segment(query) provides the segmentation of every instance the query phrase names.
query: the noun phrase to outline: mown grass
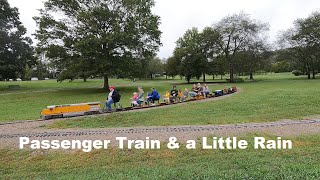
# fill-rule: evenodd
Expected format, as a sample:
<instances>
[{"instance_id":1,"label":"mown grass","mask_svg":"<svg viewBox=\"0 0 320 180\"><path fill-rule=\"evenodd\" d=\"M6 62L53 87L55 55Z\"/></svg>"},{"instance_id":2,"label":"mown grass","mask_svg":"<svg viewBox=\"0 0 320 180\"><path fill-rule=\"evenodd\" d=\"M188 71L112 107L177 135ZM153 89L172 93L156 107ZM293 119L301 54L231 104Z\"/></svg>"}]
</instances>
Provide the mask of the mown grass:
<instances>
[{"instance_id":1,"label":"mown grass","mask_svg":"<svg viewBox=\"0 0 320 180\"><path fill-rule=\"evenodd\" d=\"M51 128L68 128L72 127L91 128L116 127L147 126L187 125L218 124L225 124L240 123L276 121L282 119L299 119L307 116L319 114L320 106L320 80L288 79L267 79L249 82L234 84L241 88L241 92L229 97L214 101L194 103L187 103L177 106L171 106L167 108L153 109L140 112L133 112L115 113L111 115L103 116L79 118L80 119L60 121L48 126ZM220 85L211 85L211 89L219 88L226 85L222 84Z\"/></svg>"},{"instance_id":2,"label":"mown grass","mask_svg":"<svg viewBox=\"0 0 320 180\"><path fill-rule=\"evenodd\" d=\"M306 80L305 77L295 77L290 74L287 73L283 74L272 74L256 76L257 81L248 81L236 84L222 83L209 84L210 90L220 89L229 86L236 86L241 88L242 92L232 97L217 101L186 104L179 106L161 109L155 109L142 112L122 113L114 114L110 116L82 118L77 120L69 120L60 122L52 126L60 128L69 127L106 127L125 126L148 125L169 125L192 124L215 124L245 122L251 122L272 121L285 118L300 118L303 116L318 114L320 96L316 95L320 93L320 86L319 79L313 80ZM0 82L0 122L35 119L39 118L39 114L42 109L49 105L66 104L99 101L104 104L107 94L102 88L102 80L90 80L86 83L79 80L72 82L68 82L58 83L52 79L48 81L26 82ZM161 95L172 88L172 84L180 84L185 81L179 79L171 80L160 79L156 80L138 80L135 84L130 80L111 79L109 83L117 86L122 96L121 103L124 106L130 106L130 98L133 92L137 91L137 86L143 86L146 93L153 87L157 88ZM20 83L21 89L13 90L8 89L8 85L19 84ZM178 89L191 88L191 85L184 85L178 85Z\"/></svg>"},{"instance_id":3,"label":"mown grass","mask_svg":"<svg viewBox=\"0 0 320 180\"><path fill-rule=\"evenodd\" d=\"M251 148L244 150L187 150L183 148L176 150L169 150L164 147L160 150L118 150L114 148L87 153L79 152L55 152L0 149L0 179L155 179L308 179L320 179L320 134L310 136L282 137L293 141L293 150L255 150ZM60 121L48 127L57 128L84 127L82 128L160 125L216 124L273 121L286 118L294 119L312 115L319 114L320 104L320 80L307 80L303 77L294 77L289 74L270 74L256 77L257 81L234 84L219 84L209 85L211 90L234 85L241 88L241 93L217 101L188 103L161 109L153 109L141 112L116 113L106 116L80 118L75 120ZM91 80L86 83L80 81L59 83L52 81L30 82L21 85L21 90L9 90L6 83L0 82L0 121L12 121L22 119L34 119L38 117L38 112L47 105L95 101L103 101L107 95L101 88L102 80ZM141 81L133 83L129 80L111 80L111 84L119 86L122 96L122 104L129 104L129 98L138 85L142 85L147 92L154 85L163 95L166 90L171 90L171 83L182 83L182 80L171 80ZM274 139L275 137L264 134L250 134L238 139L246 139L251 143L254 136L262 136ZM190 88L190 85L179 85L179 89L186 87Z\"/></svg>"},{"instance_id":4,"label":"mown grass","mask_svg":"<svg viewBox=\"0 0 320 180\"><path fill-rule=\"evenodd\" d=\"M29 151L0 150L0 176L4 179L291 179L320 179L320 155L319 157L320 147L319 145L320 135L314 136L306 136L291 138L285 138L293 141L293 150L255 150L251 148L244 150L187 150L183 148L176 150L169 150L165 148L158 150L118 150L114 148L105 150L94 151L89 153L77 152L61 152L49 153L44 151L36 153ZM255 135L246 136L240 139L247 139L250 143ZM264 135L265 137L275 139L275 137Z\"/></svg>"},{"instance_id":5,"label":"mown grass","mask_svg":"<svg viewBox=\"0 0 320 180\"><path fill-rule=\"evenodd\" d=\"M54 79L49 81L19 82L0 82L0 122L35 119L39 118L40 111L50 105L68 104L101 101L103 106L107 95L106 90L102 89L103 80L90 80L87 82L83 82L79 80L72 82L57 83ZM146 92L151 91L151 87L159 87L160 93L171 89L171 83L174 82L178 83L184 81L176 80L157 80L153 81L147 80L142 80L135 83L129 80L124 80L112 79L109 84L115 85L119 90L122 97L121 104L124 106L130 106L130 101L128 100L132 97L132 93L136 91L138 86L143 86ZM8 86L15 84L20 85L21 89L9 89Z\"/></svg>"}]
</instances>

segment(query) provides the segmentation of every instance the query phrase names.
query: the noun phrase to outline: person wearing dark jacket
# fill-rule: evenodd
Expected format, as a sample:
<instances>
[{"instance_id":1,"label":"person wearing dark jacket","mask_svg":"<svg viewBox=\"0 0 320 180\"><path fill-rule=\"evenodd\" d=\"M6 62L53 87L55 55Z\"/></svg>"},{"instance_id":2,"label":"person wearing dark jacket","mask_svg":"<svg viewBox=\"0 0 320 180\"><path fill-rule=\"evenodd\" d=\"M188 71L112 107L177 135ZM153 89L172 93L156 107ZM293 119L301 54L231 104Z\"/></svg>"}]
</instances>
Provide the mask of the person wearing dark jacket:
<instances>
[{"instance_id":1,"label":"person wearing dark jacket","mask_svg":"<svg viewBox=\"0 0 320 180\"><path fill-rule=\"evenodd\" d=\"M109 88L110 92L106 101L106 104L107 110L110 110L110 112L112 108L111 107L112 104L115 103L119 102L120 101L120 97L121 97L119 93L116 91L114 86L109 86Z\"/></svg>"},{"instance_id":2,"label":"person wearing dark jacket","mask_svg":"<svg viewBox=\"0 0 320 180\"><path fill-rule=\"evenodd\" d=\"M176 88L176 86L173 86L173 89L171 90L170 97L170 102L173 103L175 101L177 101L178 91Z\"/></svg>"}]
</instances>

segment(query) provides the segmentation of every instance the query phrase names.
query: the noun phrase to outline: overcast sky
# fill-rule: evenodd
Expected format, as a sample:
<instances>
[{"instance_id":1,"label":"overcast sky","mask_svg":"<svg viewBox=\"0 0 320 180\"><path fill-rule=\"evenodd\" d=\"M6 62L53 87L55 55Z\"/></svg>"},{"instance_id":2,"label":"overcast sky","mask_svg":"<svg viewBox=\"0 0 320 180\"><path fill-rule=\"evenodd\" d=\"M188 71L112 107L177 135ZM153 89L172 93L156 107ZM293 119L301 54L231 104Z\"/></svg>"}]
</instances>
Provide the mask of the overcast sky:
<instances>
[{"instance_id":1,"label":"overcast sky","mask_svg":"<svg viewBox=\"0 0 320 180\"><path fill-rule=\"evenodd\" d=\"M252 19L256 19L270 24L270 38L272 42L276 37L279 31L292 27L293 21L298 18L304 18L311 14L313 11L320 10L320 0L223 0L156 0L156 5L154 9L154 12L161 17L161 24L160 28L163 33L162 36L162 41L163 45L157 55L161 58L166 58L172 55L176 40L183 35L186 30L192 27L198 27L201 31L204 27L209 26L218 21L225 16L243 11L244 12L250 14ZM28 35L31 36L31 34L35 32L36 26L32 18L34 16L38 15L37 9L43 8L43 0L8 0L11 6L18 7L19 9L21 21L28 30Z\"/></svg>"}]
</instances>

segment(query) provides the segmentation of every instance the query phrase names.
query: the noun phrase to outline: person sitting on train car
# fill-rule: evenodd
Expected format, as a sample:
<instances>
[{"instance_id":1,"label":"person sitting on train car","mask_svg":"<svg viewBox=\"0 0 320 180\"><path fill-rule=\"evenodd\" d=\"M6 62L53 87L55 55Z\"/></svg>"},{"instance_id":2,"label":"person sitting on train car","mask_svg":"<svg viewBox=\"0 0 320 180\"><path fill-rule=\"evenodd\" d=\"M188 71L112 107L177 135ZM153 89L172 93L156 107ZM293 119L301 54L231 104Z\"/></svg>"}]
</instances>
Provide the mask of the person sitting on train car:
<instances>
[{"instance_id":1,"label":"person sitting on train car","mask_svg":"<svg viewBox=\"0 0 320 180\"><path fill-rule=\"evenodd\" d=\"M198 95L203 95L204 93L203 92L203 88L199 82L197 85Z\"/></svg>"},{"instance_id":2,"label":"person sitting on train car","mask_svg":"<svg viewBox=\"0 0 320 180\"><path fill-rule=\"evenodd\" d=\"M189 95L194 98L198 95L198 91L199 92L197 87L196 84L193 84L193 86L191 92L189 92Z\"/></svg>"},{"instance_id":3,"label":"person sitting on train car","mask_svg":"<svg viewBox=\"0 0 320 180\"><path fill-rule=\"evenodd\" d=\"M186 87L183 93L183 99L181 100L186 101L187 100L189 93L188 89Z\"/></svg>"},{"instance_id":4,"label":"person sitting on train car","mask_svg":"<svg viewBox=\"0 0 320 180\"><path fill-rule=\"evenodd\" d=\"M160 96L158 92L155 88L151 88L152 90L151 94L149 95L147 101L149 105L149 102L153 103L151 104L154 105L154 102L159 100L160 98Z\"/></svg>"},{"instance_id":5,"label":"person sitting on train car","mask_svg":"<svg viewBox=\"0 0 320 180\"><path fill-rule=\"evenodd\" d=\"M164 96L164 102L169 103L170 99L170 94L167 90Z\"/></svg>"},{"instance_id":6,"label":"person sitting on train car","mask_svg":"<svg viewBox=\"0 0 320 180\"><path fill-rule=\"evenodd\" d=\"M178 91L178 96L177 96L179 100L179 102L183 101L184 97L184 96L181 90Z\"/></svg>"},{"instance_id":7,"label":"person sitting on train car","mask_svg":"<svg viewBox=\"0 0 320 180\"><path fill-rule=\"evenodd\" d=\"M138 88L138 93L139 105L141 105L145 100L144 95L144 91L142 87L140 85Z\"/></svg>"},{"instance_id":8,"label":"person sitting on train car","mask_svg":"<svg viewBox=\"0 0 320 180\"><path fill-rule=\"evenodd\" d=\"M107 110L111 111L112 110L111 105L114 103L116 103L120 101L120 97L121 97L119 93L116 91L114 86L109 86L109 90L110 92L106 101L106 104Z\"/></svg>"},{"instance_id":9,"label":"person sitting on train car","mask_svg":"<svg viewBox=\"0 0 320 180\"><path fill-rule=\"evenodd\" d=\"M173 86L173 89L171 90L170 97L170 102L173 103L175 101L177 101L178 93L178 89L177 91L176 86Z\"/></svg>"},{"instance_id":10,"label":"person sitting on train car","mask_svg":"<svg viewBox=\"0 0 320 180\"><path fill-rule=\"evenodd\" d=\"M205 99L210 93L210 91L207 85L208 84L204 84L203 88L203 92Z\"/></svg>"},{"instance_id":11,"label":"person sitting on train car","mask_svg":"<svg viewBox=\"0 0 320 180\"><path fill-rule=\"evenodd\" d=\"M139 99L139 95L136 91L135 93L134 91L133 96L134 97L130 98L132 100L131 105L131 106L135 107L133 106L139 106L141 104Z\"/></svg>"}]
</instances>

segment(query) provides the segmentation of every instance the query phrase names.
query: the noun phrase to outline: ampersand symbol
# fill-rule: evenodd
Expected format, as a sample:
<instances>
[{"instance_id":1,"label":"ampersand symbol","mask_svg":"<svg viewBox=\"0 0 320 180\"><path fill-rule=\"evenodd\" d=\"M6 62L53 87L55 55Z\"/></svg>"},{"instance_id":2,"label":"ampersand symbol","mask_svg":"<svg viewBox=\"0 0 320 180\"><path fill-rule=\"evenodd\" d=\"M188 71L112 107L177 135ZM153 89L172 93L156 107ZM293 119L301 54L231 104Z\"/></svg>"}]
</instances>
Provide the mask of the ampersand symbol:
<instances>
[{"instance_id":1,"label":"ampersand symbol","mask_svg":"<svg viewBox=\"0 0 320 180\"><path fill-rule=\"evenodd\" d=\"M180 145L179 147L179 143L175 142L177 141L177 138L175 137L170 137L169 139L169 143L167 145L168 148L171 149L179 149Z\"/></svg>"}]
</instances>

